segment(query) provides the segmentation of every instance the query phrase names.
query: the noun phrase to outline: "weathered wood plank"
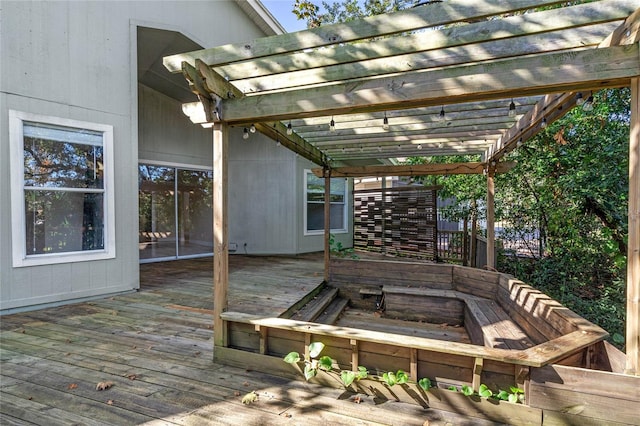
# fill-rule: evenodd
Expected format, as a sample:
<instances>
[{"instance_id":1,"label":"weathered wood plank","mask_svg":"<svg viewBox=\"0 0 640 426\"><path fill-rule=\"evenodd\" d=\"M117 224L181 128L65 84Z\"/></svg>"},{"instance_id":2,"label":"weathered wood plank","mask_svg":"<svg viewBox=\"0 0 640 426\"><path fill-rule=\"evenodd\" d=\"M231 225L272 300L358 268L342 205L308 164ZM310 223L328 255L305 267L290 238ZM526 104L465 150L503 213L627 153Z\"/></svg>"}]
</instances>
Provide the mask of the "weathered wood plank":
<instances>
[{"instance_id":1,"label":"weathered wood plank","mask_svg":"<svg viewBox=\"0 0 640 426\"><path fill-rule=\"evenodd\" d=\"M180 72L182 62L187 61L194 64L197 57L211 66L222 65L227 63L320 47L328 45L378 37L390 34L408 32L421 28L450 24L459 20L478 19L539 6L556 4L560 1L510 0L495 4L488 4L480 10L467 4L463 1L451 1L436 8L429 5L395 13L373 16L347 23L334 24L295 33L266 37L245 43L228 45L182 54L165 57L163 61L166 68L172 72Z\"/></svg>"},{"instance_id":2,"label":"weathered wood plank","mask_svg":"<svg viewBox=\"0 0 640 426\"><path fill-rule=\"evenodd\" d=\"M307 117L346 114L364 110L368 111L398 109L482 100L588 89L623 85L640 73L637 45L604 48L573 52L548 53L543 55L500 60L442 70L432 70L403 73L402 78L384 77L319 87L226 100L221 106L223 116L230 124L241 123L249 120L260 121L283 120L302 116ZM371 99L377 99L376 106L371 106ZM307 99L315 99L310 104Z\"/></svg>"}]
</instances>

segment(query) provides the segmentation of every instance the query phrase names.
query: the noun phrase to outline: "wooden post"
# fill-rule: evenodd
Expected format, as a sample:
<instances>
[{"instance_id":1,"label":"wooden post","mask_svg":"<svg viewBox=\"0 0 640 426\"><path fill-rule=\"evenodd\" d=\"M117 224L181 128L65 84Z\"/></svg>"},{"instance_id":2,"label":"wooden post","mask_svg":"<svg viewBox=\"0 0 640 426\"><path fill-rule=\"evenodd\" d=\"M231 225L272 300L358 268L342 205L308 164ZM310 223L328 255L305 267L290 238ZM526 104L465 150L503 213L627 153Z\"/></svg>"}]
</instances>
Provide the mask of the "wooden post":
<instances>
[{"instance_id":1,"label":"wooden post","mask_svg":"<svg viewBox=\"0 0 640 426\"><path fill-rule=\"evenodd\" d=\"M214 346L227 346L227 335L226 322L222 320L221 315L228 307L228 208L227 204L228 184L228 127L226 123L220 122L213 125L213 235L214 251L213 264L214 306Z\"/></svg>"},{"instance_id":2,"label":"wooden post","mask_svg":"<svg viewBox=\"0 0 640 426\"><path fill-rule=\"evenodd\" d=\"M324 281L328 283L329 281L330 252L330 239L331 225L330 221L331 215L330 191L331 185L331 170L326 167L324 175L325 180L324 197Z\"/></svg>"},{"instance_id":3,"label":"wooden post","mask_svg":"<svg viewBox=\"0 0 640 426\"><path fill-rule=\"evenodd\" d=\"M411 348L410 351L410 374L409 372L410 379L416 382L418 381L418 350L415 348Z\"/></svg>"},{"instance_id":4,"label":"wooden post","mask_svg":"<svg viewBox=\"0 0 640 426\"><path fill-rule=\"evenodd\" d=\"M626 327L626 373L640 375L640 78L632 78L631 83L631 109L630 132L629 161L629 189L628 212L628 248L627 271L627 304Z\"/></svg>"},{"instance_id":5,"label":"wooden post","mask_svg":"<svg viewBox=\"0 0 640 426\"><path fill-rule=\"evenodd\" d=\"M495 269L496 266L495 261L495 193L494 172L493 168L489 167L487 175L487 197L486 201L487 205L487 266L489 268Z\"/></svg>"},{"instance_id":6,"label":"wooden post","mask_svg":"<svg viewBox=\"0 0 640 426\"><path fill-rule=\"evenodd\" d=\"M471 267L477 267L477 217L475 211L475 201L474 204L474 212L472 213L471 236L471 243L470 264Z\"/></svg>"},{"instance_id":7,"label":"wooden post","mask_svg":"<svg viewBox=\"0 0 640 426\"><path fill-rule=\"evenodd\" d=\"M381 186L381 206L382 210L381 215L381 254L387 254L386 245L386 222L387 218L386 213L386 176L383 176Z\"/></svg>"},{"instance_id":8,"label":"wooden post","mask_svg":"<svg viewBox=\"0 0 640 426\"><path fill-rule=\"evenodd\" d=\"M475 392L478 392L481 382L481 378L483 366L483 358L475 358L473 371L472 382L472 387Z\"/></svg>"},{"instance_id":9,"label":"wooden post","mask_svg":"<svg viewBox=\"0 0 640 426\"><path fill-rule=\"evenodd\" d=\"M352 371L354 372L358 372L359 362L359 344L357 340L355 339L350 339L350 344L352 352L352 362L351 360L352 367Z\"/></svg>"},{"instance_id":10,"label":"wooden post","mask_svg":"<svg viewBox=\"0 0 640 426\"><path fill-rule=\"evenodd\" d=\"M469 253L468 238L468 218L466 215L463 221L463 230L462 253L462 265L464 266L468 266Z\"/></svg>"}]
</instances>

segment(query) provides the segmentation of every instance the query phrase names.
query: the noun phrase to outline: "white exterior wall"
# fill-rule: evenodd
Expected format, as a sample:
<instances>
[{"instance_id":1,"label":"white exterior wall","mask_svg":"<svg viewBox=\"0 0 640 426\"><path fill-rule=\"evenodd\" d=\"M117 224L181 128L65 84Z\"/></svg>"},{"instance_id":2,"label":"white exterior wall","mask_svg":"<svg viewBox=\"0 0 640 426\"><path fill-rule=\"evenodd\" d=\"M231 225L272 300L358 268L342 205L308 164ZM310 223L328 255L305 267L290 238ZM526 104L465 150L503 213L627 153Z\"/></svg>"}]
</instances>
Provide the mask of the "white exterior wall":
<instances>
[{"instance_id":1,"label":"white exterior wall","mask_svg":"<svg viewBox=\"0 0 640 426\"><path fill-rule=\"evenodd\" d=\"M138 88L136 66L136 25L178 31L205 47L248 40L263 35L240 8L232 1L160 1L122 2L118 1L48 2L10 1L2 0L0 13L0 312L9 312L15 309L115 293L139 288L137 184L138 144ZM109 260L14 268L12 264L12 248L8 110L13 110L110 125L114 128L115 211L116 257ZM200 144L202 130L195 127L187 136L193 150L182 157L171 157L176 153L165 149L168 140L145 143L143 153L156 158L179 162L204 162L202 152L210 152L210 148ZM175 122L182 112L157 111L154 119L164 123ZM143 123L142 130L152 132L154 127ZM159 94L143 91L143 99ZM172 103L164 99L162 106Z\"/></svg>"}]
</instances>

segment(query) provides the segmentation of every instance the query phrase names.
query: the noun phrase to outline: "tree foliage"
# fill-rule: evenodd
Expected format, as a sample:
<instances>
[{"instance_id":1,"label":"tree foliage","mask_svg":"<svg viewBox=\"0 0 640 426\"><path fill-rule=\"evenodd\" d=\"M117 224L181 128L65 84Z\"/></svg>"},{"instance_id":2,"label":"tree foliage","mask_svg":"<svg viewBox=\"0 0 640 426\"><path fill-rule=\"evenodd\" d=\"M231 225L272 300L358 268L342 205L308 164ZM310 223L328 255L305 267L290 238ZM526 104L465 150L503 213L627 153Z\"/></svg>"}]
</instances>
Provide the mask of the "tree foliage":
<instances>
[{"instance_id":1,"label":"tree foliage","mask_svg":"<svg viewBox=\"0 0 640 426\"><path fill-rule=\"evenodd\" d=\"M314 28L323 25L346 22L370 16L402 10L413 6L419 2L416 0L346 0L342 2L321 2L322 7L309 0L295 0L292 12L300 20L306 21L308 28Z\"/></svg>"}]
</instances>

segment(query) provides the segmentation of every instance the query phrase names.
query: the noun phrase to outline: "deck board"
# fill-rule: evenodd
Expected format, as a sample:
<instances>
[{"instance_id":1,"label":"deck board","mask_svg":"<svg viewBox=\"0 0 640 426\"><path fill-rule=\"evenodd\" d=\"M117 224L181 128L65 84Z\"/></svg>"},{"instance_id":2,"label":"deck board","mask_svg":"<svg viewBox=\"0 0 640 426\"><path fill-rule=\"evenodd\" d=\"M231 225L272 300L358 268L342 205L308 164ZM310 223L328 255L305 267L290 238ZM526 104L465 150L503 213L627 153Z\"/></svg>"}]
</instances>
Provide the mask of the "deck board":
<instances>
[{"instance_id":1,"label":"deck board","mask_svg":"<svg viewBox=\"0 0 640 426\"><path fill-rule=\"evenodd\" d=\"M493 423L449 413L396 402L377 403L363 395L361 404L356 404L343 391L269 375L262 372L224 366L213 362L212 317L212 259L193 260L141 265L141 291L82 303L0 317L0 425L66 425L71 424L104 425L134 424L165 425L208 424L278 425L298 424L375 425L379 424L422 425L428 420L431 425L457 424L488 425ZM293 258L231 256L230 261L230 307L250 313L277 316L322 281L322 256L300 256ZM255 390L260 396L259 401L249 406L241 404L242 395ZM95 387L101 380L115 383L109 390L97 391Z\"/></svg>"}]
</instances>

